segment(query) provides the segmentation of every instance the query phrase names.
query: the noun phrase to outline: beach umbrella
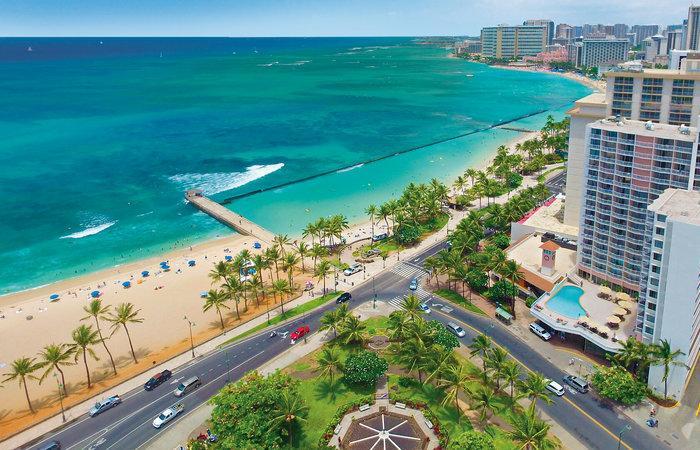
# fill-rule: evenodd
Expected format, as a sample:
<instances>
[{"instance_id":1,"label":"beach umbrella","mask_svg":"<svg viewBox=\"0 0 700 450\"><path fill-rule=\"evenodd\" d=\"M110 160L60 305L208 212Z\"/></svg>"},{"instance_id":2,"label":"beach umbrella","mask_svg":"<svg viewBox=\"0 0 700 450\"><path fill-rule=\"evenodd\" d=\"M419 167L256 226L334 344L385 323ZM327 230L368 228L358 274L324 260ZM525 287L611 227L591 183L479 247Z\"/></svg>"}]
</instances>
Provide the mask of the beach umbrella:
<instances>
[{"instance_id":1,"label":"beach umbrella","mask_svg":"<svg viewBox=\"0 0 700 450\"><path fill-rule=\"evenodd\" d=\"M234 258L230 255L226 255L225 258L226 261L230 261Z\"/></svg>"},{"instance_id":2,"label":"beach umbrella","mask_svg":"<svg viewBox=\"0 0 700 450\"><path fill-rule=\"evenodd\" d=\"M203 298L207 298L208 296L208 292L206 291L201 291L200 293L200 297Z\"/></svg>"},{"instance_id":3,"label":"beach umbrella","mask_svg":"<svg viewBox=\"0 0 700 450\"><path fill-rule=\"evenodd\" d=\"M141 272L142 277L148 277L149 275L149 271L145 270Z\"/></svg>"},{"instance_id":4,"label":"beach umbrella","mask_svg":"<svg viewBox=\"0 0 700 450\"><path fill-rule=\"evenodd\" d=\"M255 249L259 249L261 248L261 244L259 242L255 242L253 245L254 250Z\"/></svg>"},{"instance_id":5,"label":"beach umbrella","mask_svg":"<svg viewBox=\"0 0 700 450\"><path fill-rule=\"evenodd\" d=\"M630 295L624 292L619 292L615 295L618 300L627 301L631 301L632 299Z\"/></svg>"},{"instance_id":6,"label":"beach umbrella","mask_svg":"<svg viewBox=\"0 0 700 450\"><path fill-rule=\"evenodd\" d=\"M191 267L195 266L196 263L195 260L189 260L188 263L189 266Z\"/></svg>"},{"instance_id":7,"label":"beach umbrella","mask_svg":"<svg viewBox=\"0 0 700 450\"><path fill-rule=\"evenodd\" d=\"M161 263L160 261L160 266L168 265L168 262L166 261L162 261Z\"/></svg>"},{"instance_id":8,"label":"beach umbrella","mask_svg":"<svg viewBox=\"0 0 700 450\"><path fill-rule=\"evenodd\" d=\"M161 269L164 271L168 271L170 270L170 266L166 265L162 265L164 266L161 266Z\"/></svg>"},{"instance_id":9,"label":"beach umbrella","mask_svg":"<svg viewBox=\"0 0 700 450\"><path fill-rule=\"evenodd\" d=\"M609 287L605 286L601 286L599 290L599 294L597 294L601 297L609 297L612 295L612 291Z\"/></svg>"},{"instance_id":10,"label":"beach umbrella","mask_svg":"<svg viewBox=\"0 0 700 450\"><path fill-rule=\"evenodd\" d=\"M96 290L92 291L91 294L90 294L92 298L96 298L100 297L101 293L99 290Z\"/></svg>"},{"instance_id":11,"label":"beach umbrella","mask_svg":"<svg viewBox=\"0 0 700 450\"><path fill-rule=\"evenodd\" d=\"M629 312L631 312L634 307L634 304L631 302L623 300L619 301L618 302L618 306L622 308L623 308Z\"/></svg>"},{"instance_id":12,"label":"beach umbrella","mask_svg":"<svg viewBox=\"0 0 700 450\"><path fill-rule=\"evenodd\" d=\"M125 288L129 288L131 286L131 282L130 281L126 281L122 283L122 286Z\"/></svg>"},{"instance_id":13,"label":"beach umbrella","mask_svg":"<svg viewBox=\"0 0 700 450\"><path fill-rule=\"evenodd\" d=\"M623 308L618 306L614 309L613 314L614 315L622 317L628 313L626 309Z\"/></svg>"},{"instance_id":14,"label":"beach umbrella","mask_svg":"<svg viewBox=\"0 0 700 450\"><path fill-rule=\"evenodd\" d=\"M608 323L614 325L618 325L621 323L621 319L617 316L615 315L611 315L606 319L606 323Z\"/></svg>"},{"instance_id":15,"label":"beach umbrella","mask_svg":"<svg viewBox=\"0 0 700 450\"><path fill-rule=\"evenodd\" d=\"M58 294L51 294L49 298L50 301L55 301L59 299L60 297L60 295Z\"/></svg>"}]
</instances>

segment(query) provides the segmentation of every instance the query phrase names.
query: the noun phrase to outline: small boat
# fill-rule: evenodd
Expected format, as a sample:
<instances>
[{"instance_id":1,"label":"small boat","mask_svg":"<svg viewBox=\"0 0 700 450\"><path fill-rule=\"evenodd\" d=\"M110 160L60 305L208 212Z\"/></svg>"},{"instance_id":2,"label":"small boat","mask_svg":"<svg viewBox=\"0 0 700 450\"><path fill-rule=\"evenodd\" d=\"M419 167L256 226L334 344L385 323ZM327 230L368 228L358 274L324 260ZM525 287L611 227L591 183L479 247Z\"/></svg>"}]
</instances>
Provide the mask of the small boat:
<instances>
[{"instance_id":1,"label":"small boat","mask_svg":"<svg viewBox=\"0 0 700 450\"><path fill-rule=\"evenodd\" d=\"M27 52L33 52L33 49L30 45L27 49Z\"/></svg>"}]
</instances>

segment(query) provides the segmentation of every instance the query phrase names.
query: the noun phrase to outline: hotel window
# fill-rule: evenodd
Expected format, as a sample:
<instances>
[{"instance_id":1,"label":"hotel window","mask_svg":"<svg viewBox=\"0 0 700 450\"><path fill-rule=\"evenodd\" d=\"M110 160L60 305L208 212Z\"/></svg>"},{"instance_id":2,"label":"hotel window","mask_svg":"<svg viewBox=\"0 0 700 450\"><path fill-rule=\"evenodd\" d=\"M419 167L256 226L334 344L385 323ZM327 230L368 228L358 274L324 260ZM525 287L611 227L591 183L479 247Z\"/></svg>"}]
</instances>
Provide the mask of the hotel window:
<instances>
[{"instance_id":1,"label":"hotel window","mask_svg":"<svg viewBox=\"0 0 700 450\"><path fill-rule=\"evenodd\" d=\"M659 240L655 240L654 243L654 247L660 249L664 248L663 247L663 242Z\"/></svg>"},{"instance_id":2,"label":"hotel window","mask_svg":"<svg viewBox=\"0 0 700 450\"><path fill-rule=\"evenodd\" d=\"M652 328L648 326L644 326L646 327L644 329L645 333L652 335L653 333L653 328Z\"/></svg>"},{"instance_id":3,"label":"hotel window","mask_svg":"<svg viewBox=\"0 0 700 450\"><path fill-rule=\"evenodd\" d=\"M660 262L662 259L662 258L661 254L658 253L654 253L653 255L653 259Z\"/></svg>"},{"instance_id":4,"label":"hotel window","mask_svg":"<svg viewBox=\"0 0 700 450\"><path fill-rule=\"evenodd\" d=\"M660 214L658 215L657 216L657 221L662 222L666 222L666 215Z\"/></svg>"},{"instance_id":5,"label":"hotel window","mask_svg":"<svg viewBox=\"0 0 700 450\"><path fill-rule=\"evenodd\" d=\"M659 274L660 274L660 268L661 267L653 265L655 266L651 266L651 269L652 273Z\"/></svg>"},{"instance_id":6,"label":"hotel window","mask_svg":"<svg viewBox=\"0 0 700 450\"><path fill-rule=\"evenodd\" d=\"M655 311L656 309L656 304L654 303L648 302L647 304L647 308L652 311Z\"/></svg>"},{"instance_id":7,"label":"hotel window","mask_svg":"<svg viewBox=\"0 0 700 450\"><path fill-rule=\"evenodd\" d=\"M648 295L651 298L657 298L657 292L652 290L649 290Z\"/></svg>"}]
</instances>

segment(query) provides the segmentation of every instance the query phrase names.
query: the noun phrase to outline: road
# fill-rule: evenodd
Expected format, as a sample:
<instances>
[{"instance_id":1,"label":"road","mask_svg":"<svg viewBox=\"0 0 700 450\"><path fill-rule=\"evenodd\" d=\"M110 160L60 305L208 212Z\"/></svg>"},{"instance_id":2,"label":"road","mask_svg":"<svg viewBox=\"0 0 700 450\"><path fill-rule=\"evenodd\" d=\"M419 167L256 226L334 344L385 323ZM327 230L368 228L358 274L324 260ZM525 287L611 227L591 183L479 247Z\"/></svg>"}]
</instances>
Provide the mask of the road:
<instances>
[{"instance_id":1,"label":"road","mask_svg":"<svg viewBox=\"0 0 700 450\"><path fill-rule=\"evenodd\" d=\"M549 190L552 194L556 194L560 193L565 192L566 184L566 178L567 172L565 169L558 172L557 174L546 180L545 185Z\"/></svg>"},{"instance_id":2,"label":"road","mask_svg":"<svg viewBox=\"0 0 700 450\"><path fill-rule=\"evenodd\" d=\"M85 417L60 428L29 448L36 448L53 439L60 440L64 449L132 449L146 446L160 433L150 424L160 412L178 401L184 404L185 412L164 427L170 426L190 411L205 402L228 382L238 380L243 374L260 366L284 352L290 345L289 338L269 337L269 331L264 331L242 341L234 343L209 354L199 357L183 367L174 369L171 384L161 386L152 391L137 389L122 394L123 403L94 418ZM645 429L621 417L614 409L590 394L584 395L567 392L565 396L554 400L554 404L541 406L548 415L566 429L586 447L594 449L614 449L618 444L616 433L629 424L632 428L624 434L623 449L657 449L667 447ZM434 308L432 318L445 323L449 320L462 322L468 334L462 341L467 345L477 334L477 330L484 332L509 351L512 356L529 368L540 372L553 380L561 380L565 373L542 356L529 348L526 343L510 332L498 322L456 308L447 315ZM425 259L445 244L441 243L426 250L416 257L376 276L374 283L366 283L352 290L352 304L356 305L373 299L373 284L379 301L392 301L407 293L409 278L415 275ZM320 317L327 311L336 307L335 303L330 303L308 313L281 327L274 328L280 331L289 331L302 324L308 324L312 330L318 330ZM202 386L178 400L171 392L181 380L196 375L203 382ZM149 375L143 375L144 383Z\"/></svg>"}]
</instances>

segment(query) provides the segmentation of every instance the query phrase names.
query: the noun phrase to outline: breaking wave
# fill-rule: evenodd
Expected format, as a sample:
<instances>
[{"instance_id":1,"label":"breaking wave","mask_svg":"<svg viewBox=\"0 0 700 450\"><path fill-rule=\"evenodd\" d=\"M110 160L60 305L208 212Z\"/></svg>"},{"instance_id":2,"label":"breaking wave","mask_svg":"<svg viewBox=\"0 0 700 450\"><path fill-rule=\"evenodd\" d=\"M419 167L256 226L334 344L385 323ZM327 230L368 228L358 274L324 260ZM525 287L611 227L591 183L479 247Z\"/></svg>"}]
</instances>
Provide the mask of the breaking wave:
<instances>
[{"instance_id":1,"label":"breaking wave","mask_svg":"<svg viewBox=\"0 0 700 450\"><path fill-rule=\"evenodd\" d=\"M266 165L255 165L247 167L245 172L217 173L193 173L179 174L168 177L168 179L178 185L179 188L184 191L190 189L201 189L205 195L212 195L237 188L270 174L279 170L284 167L284 163L277 163Z\"/></svg>"},{"instance_id":2,"label":"breaking wave","mask_svg":"<svg viewBox=\"0 0 700 450\"><path fill-rule=\"evenodd\" d=\"M364 166L364 163L360 163L352 166L337 170L336 173L342 173L350 171L355 169L360 168Z\"/></svg>"},{"instance_id":3,"label":"breaking wave","mask_svg":"<svg viewBox=\"0 0 700 450\"><path fill-rule=\"evenodd\" d=\"M94 225L90 224L84 229L80 231L67 235L59 237L61 239L78 239L97 234L107 229L117 223L115 221Z\"/></svg>"}]
</instances>

